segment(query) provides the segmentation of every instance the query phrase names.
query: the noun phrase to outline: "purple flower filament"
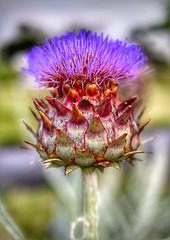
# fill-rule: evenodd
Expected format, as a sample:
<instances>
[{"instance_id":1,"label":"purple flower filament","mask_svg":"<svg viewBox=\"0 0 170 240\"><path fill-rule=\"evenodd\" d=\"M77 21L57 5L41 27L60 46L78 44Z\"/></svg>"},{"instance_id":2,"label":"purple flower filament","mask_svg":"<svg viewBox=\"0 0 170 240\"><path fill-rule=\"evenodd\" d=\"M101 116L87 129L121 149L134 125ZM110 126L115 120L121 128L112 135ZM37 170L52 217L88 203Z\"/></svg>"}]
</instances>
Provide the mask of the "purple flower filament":
<instances>
[{"instance_id":1,"label":"purple flower filament","mask_svg":"<svg viewBox=\"0 0 170 240\"><path fill-rule=\"evenodd\" d=\"M86 82L95 83L99 86L104 83L105 84L111 80L115 80L115 83L121 84L122 80L124 81L135 78L142 71L143 67L147 60L141 51L140 47L134 44L128 45L128 43L118 40L109 40L107 36L104 40L103 34L98 35L89 31L82 30L77 34L74 32L69 33L69 32L59 38L57 37L46 40L43 46L36 46L27 54L29 69L23 69L24 72L33 77L39 88L53 88L58 86L62 86L66 82L72 85L79 80L82 82L82 86Z\"/></svg>"}]
</instances>

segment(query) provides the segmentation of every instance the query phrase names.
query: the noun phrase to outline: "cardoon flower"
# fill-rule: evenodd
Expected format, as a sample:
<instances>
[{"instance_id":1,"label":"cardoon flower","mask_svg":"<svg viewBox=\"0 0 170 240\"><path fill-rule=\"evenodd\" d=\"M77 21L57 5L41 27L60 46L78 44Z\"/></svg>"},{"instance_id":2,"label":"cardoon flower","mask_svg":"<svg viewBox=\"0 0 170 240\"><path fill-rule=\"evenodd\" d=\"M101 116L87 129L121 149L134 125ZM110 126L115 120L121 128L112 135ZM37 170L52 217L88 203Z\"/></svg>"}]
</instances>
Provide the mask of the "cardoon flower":
<instances>
[{"instance_id":1,"label":"cardoon flower","mask_svg":"<svg viewBox=\"0 0 170 240\"><path fill-rule=\"evenodd\" d=\"M31 110L38 122L38 128L37 133L34 133L31 127L24 122L27 128L36 137L36 143L25 142L35 147L42 159L43 163L48 163L48 167L57 167L64 166L66 175L74 170L78 168L82 168L82 178L84 197L84 207L85 205L84 217L84 235L83 239L90 240L98 240L98 190L97 177L96 173L90 174L96 169L103 171L104 168L111 167L119 169L121 161L125 160L131 163L135 158L135 154L143 152L136 149L141 145L140 138L140 134L146 124L141 124L141 118L143 111L135 119L134 110L137 106L137 96L130 97L122 102L118 94L118 89L120 85L126 82L135 82L146 68L145 64L147 59L143 54L139 46L118 40L114 41L107 37L103 39L103 34L98 35L89 31L81 30L78 34L72 33L46 40L44 45L34 47L28 54L28 69L22 69L34 79L39 89L47 89L51 91L51 96L47 96L45 100L35 98L33 101L39 116L32 110ZM74 239L74 224L71 229L70 238Z\"/></svg>"},{"instance_id":2,"label":"cardoon flower","mask_svg":"<svg viewBox=\"0 0 170 240\"><path fill-rule=\"evenodd\" d=\"M133 81L137 81L137 77L147 68L144 65L148 59L143 55L139 46L118 40L113 41L103 37L103 34L98 35L89 31L81 30L78 34L74 33L67 33L59 38L57 37L45 41L44 45L34 47L28 54L28 69L24 69L24 72L31 76L37 84L37 87L41 89L49 89L52 95L46 97L46 100L38 99L34 99L34 105L39 114L39 117L32 111L38 122L38 130L35 135L36 139L36 144L26 142L36 148L44 163L50 163L51 167L65 166L65 175L78 168L80 168L89 175L97 168L102 171L105 167L113 167L118 168L123 159L131 162L135 159L134 155L143 151L136 151L140 145L140 134L146 124L140 123L141 113L135 120L134 113L135 103L137 100L137 96L133 96L122 102L118 95L118 87L125 82ZM25 123L28 130L33 133L33 130Z\"/></svg>"}]
</instances>

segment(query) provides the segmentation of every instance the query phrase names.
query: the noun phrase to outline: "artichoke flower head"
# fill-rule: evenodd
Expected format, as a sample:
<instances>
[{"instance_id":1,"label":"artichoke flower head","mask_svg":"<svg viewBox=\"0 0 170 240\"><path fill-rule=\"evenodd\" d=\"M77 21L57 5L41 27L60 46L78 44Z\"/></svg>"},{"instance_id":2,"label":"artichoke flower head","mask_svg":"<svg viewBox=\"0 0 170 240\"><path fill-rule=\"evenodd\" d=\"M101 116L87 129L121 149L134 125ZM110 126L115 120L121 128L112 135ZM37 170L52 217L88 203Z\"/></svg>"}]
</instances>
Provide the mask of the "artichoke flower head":
<instances>
[{"instance_id":1,"label":"artichoke flower head","mask_svg":"<svg viewBox=\"0 0 170 240\"><path fill-rule=\"evenodd\" d=\"M140 124L141 114L135 120L134 113L135 103L137 100L137 96L133 96L123 101L119 100L118 89L121 84L130 81L133 83L137 78L146 68L145 64L147 59L141 51L140 47L133 44L129 45L125 42L118 40L113 41L103 37L103 34L98 35L89 31L82 30L77 34L74 32L65 34L59 38L47 39L43 46L35 46L27 55L28 69L23 69L24 72L33 77L39 89L48 89L51 93L44 99L34 99L33 101L39 117L32 111L38 122L38 128L37 133L33 133L32 128L24 122L27 128L36 137L36 144L24 141L36 148L42 159L43 163L48 163L48 167L54 167L65 166L65 175L78 168L80 168L89 175L97 168L102 171L106 167L113 167L119 169L122 160L126 160L131 163L135 159L134 155L143 152L137 150L140 145L140 134L146 124Z\"/></svg>"}]
</instances>

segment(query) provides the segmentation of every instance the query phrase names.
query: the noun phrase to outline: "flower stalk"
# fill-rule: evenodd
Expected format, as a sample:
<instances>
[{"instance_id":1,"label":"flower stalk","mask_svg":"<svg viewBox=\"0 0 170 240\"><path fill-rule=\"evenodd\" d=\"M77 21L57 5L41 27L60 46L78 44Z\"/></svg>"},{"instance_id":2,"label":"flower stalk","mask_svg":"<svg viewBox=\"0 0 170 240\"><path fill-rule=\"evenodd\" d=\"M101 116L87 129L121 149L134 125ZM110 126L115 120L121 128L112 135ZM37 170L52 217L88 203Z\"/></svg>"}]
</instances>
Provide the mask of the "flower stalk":
<instances>
[{"instance_id":1,"label":"flower stalk","mask_svg":"<svg viewBox=\"0 0 170 240\"><path fill-rule=\"evenodd\" d=\"M84 240L98 240L98 231L99 215L98 211L99 207L99 199L98 180L98 176L96 172L92 172L94 173L89 177L89 176L83 172L82 172L82 184L83 190L84 210L84 215L85 219L84 230Z\"/></svg>"}]
</instances>

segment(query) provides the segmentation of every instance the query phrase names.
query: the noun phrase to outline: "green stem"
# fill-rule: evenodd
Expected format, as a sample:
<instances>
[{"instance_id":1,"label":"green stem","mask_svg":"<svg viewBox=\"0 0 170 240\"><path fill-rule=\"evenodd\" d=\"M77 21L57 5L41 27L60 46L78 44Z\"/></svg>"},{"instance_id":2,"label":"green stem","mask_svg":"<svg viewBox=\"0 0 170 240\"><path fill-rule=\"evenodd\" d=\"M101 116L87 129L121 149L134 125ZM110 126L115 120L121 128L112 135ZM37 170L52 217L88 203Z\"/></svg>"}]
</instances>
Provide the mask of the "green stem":
<instances>
[{"instance_id":1,"label":"green stem","mask_svg":"<svg viewBox=\"0 0 170 240\"><path fill-rule=\"evenodd\" d=\"M8 231L13 237L16 240L23 240L25 239L23 235L20 230L13 221L11 217L9 215L7 211L3 205L1 201L0 202L0 221L5 227Z\"/></svg>"},{"instance_id":2,"label":"green stem","mask_svg":"<svg viewBox=\"0 0 170 240\"><path fill-rule=\"evenodd\" d=\"M85 219L84 232L84 240L98 240L98 224L99 220L98 205L98 194L99 196L98 187L98 176L96 172L93 172L89 178L85 173L82 173L83 192L84 206L84 215Z\"/></svg>"}]
</instances>

